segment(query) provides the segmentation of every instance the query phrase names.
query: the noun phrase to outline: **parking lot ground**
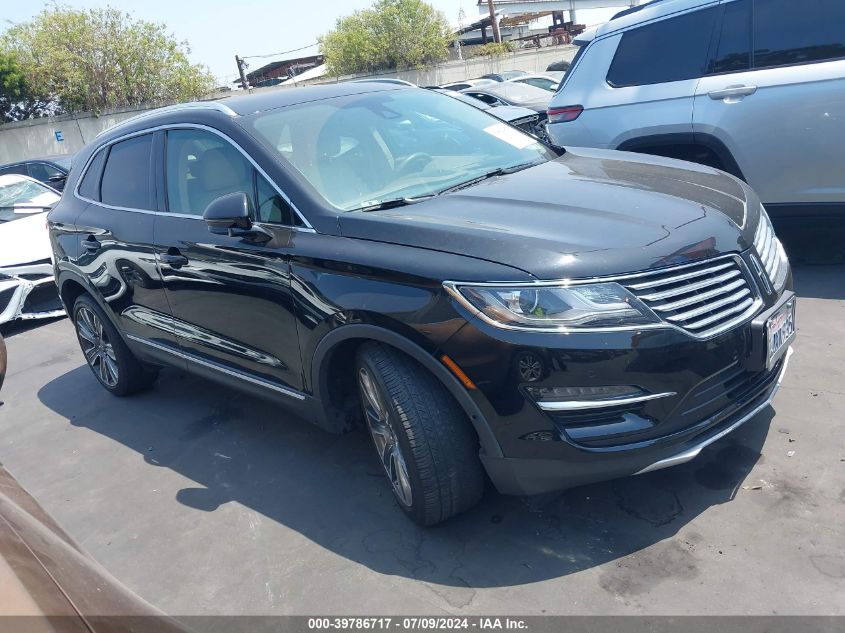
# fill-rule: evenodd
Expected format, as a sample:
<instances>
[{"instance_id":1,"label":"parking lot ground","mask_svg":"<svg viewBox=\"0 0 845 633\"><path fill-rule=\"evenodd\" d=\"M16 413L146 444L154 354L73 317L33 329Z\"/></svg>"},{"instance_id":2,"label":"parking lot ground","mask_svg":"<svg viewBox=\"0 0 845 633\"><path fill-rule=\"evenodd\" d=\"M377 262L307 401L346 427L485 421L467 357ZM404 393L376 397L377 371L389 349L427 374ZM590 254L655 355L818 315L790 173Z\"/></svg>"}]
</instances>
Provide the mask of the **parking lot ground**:
<instances>
[{"instance_id":1,"label":"parking lot ground","mask_svg":"<svg viewBox=\"0 0 845 633\"><path fill-rule=\"evenodd\" d=\"M502 497L490 490L478 508L440 527L422 530L408 521L396 507L364 433L331 436L266 403L175 371L163 371L153 390L122 401L103 391L86 368L68 320L8 328L9 371L0 406L0 461L89 552L127 586L169 614L845 614L845 265L798 265L796 271L799 335L789 371L773 407L709 448L693 462L667 470L533 498Z\"/></svg>"}]
</instances>

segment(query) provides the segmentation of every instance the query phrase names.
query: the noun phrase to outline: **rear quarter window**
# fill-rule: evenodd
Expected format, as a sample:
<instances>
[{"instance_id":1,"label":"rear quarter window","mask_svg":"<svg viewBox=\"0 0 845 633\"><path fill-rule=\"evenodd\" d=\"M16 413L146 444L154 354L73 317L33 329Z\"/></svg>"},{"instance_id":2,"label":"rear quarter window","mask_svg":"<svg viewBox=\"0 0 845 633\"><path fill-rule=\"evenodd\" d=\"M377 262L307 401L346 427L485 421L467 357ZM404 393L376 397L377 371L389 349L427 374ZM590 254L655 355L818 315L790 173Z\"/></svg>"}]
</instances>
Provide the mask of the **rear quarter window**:
<instances>
[{"instance_id":1,"label":"rear quarter window","mask_svg":"<svg viewBox=\"0 0 845 633\"><path fill-rule=\"evenodd\" d=\"M101 203L131 209L152 210L151 183L151 166L152 134L147 134L116 143L111 146L103 173L101 188Z\"/></svg>"},{"instance_id":2,"label":"rear quarter window","mask_svg":"<svg viewBox=\"0 0 845 633\"><path fill-rule=\"evenodd\" d=\"M78 188L79 195L90 200L100 201L100 179L107 151L106 149L101 149L96 154L89 164L88 168L83 175Z\"/></svg>"},{"instance_id":3,"label":"rear quarter window","mask_svg":"<svg viewBox=\"0 0 845 633\"><path fill-rule=\"evenodd\" d=\"M624 33L622 37L607 75L607 82L614 87L625 87L672 82L696 78L704 75L711 36L718 8L714 6L634 28Z\"/></svg>"}]
</instances>

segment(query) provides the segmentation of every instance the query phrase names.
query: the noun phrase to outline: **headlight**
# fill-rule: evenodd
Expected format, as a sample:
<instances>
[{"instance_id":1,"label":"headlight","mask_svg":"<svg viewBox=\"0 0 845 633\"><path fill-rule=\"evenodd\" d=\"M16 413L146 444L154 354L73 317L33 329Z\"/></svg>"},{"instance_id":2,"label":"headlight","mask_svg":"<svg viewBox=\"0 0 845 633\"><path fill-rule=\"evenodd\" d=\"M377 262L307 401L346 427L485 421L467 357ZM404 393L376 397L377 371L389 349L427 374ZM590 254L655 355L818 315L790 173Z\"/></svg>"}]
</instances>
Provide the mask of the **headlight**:
<instances>
[{"instance_id":1,"label":"headlight","mask_svg":"<svg viewBox=\"0 0 845 633\"><path fill-rule=\"evenodd\" d=\"M626 326L652 324L660 321L638 299L617 283L603 283L569 286L526 285L504 286L476 285L447 282L444 287L463 304L479 314L486 321L497 326L536 331L565 331L569 329L602 329Z\"/></svg>"},{"instance_id":2,"label":"headlight","mask_svg":"<svg viewBox=\"0 0 845 633\"><path fill-rule=\"evenodd\" d=\"M758 227L754 239L754 245L766 274L774 289L778 293L783 289L788 274L789 266L788 259L780 241L776 236L771 221L761 204Z\"/></svg>"}]
</instances>

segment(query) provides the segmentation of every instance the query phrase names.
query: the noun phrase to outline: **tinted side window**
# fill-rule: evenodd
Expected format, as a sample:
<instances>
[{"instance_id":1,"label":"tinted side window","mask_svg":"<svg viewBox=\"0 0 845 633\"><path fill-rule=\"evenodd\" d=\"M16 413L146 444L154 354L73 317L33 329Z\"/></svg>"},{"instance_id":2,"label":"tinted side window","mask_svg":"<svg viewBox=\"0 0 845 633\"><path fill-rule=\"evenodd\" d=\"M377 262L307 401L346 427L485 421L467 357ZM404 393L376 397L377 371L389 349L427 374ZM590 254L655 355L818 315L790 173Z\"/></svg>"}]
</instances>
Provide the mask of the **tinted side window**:
<instances>
[{"instance_id":1,"label":"tinted side window","mask_svg":"<svg viewBox=\"0 0 845 633\"><path fill-rule=\"evenodd\" d=\"M15 166L7 167L0 169L0 175L10 174L27 175L27 170L26 165L17 165Z\"/></svg>"},{"instance_id":2,"label":"tinted side window","mask_svg":"<svg viewBox=\"0 0 845 633\"><path fill-rule=\"evenodd\" d=\"M751 65L751 0L738 0L725 5L722 19L721 28L716 45L716 53L711 62L709 73L715 74L748 70Z\"/></svg>"},{"instance_id":3,"label":"tinted side window","mask_svg":"<svg viewBox=\"0 0 845 633\"><path fill-rule=\"evenodd\" d=\"M48 182L51 177L64 175L64 173L55 167L44 163L31 163L28 165L29 175L33 178L42 182Z\"/></svg>"},{"instance_id":4,"label":"tinted side window","mask_svg":"<svg viewBox=\"0 0 845 633\"><path fill-rule=\"evenodd\" d=\"M224 195L237 192L245 192L253 198L253 168L247 159L234 147L216 134L201 130L170 130L167 135L166 166L168 211L177 213L201 216L210 202Z\"/></svg>"},{"instance_id":5,"label":"tinted side window","mask_svg":"<svg viewBox=\"0 0 845 633\"><path fill-rule=\"evenodd\" d=\"M103 149L98 152L90 163L88 168L83 176L78 188L79 195L90 200L100 201L100 178L107 151Z\"/></svg>"},{"instance_id":6,"label":"tinted side window","mask_svg":"<svg viewBox=\"0 0 845 633\"><path fill-rule=\"evenodd\" d=\"M257 219L262 222L274 223L289 226L296 224L295 217L289 205L265 179L260 174L256 174L257 210Z\"/></svg>"},{"instance_id":7,"label":"tinted side window","mask_svg":"<svg viewBox=\"0 0 845 633\"><path fill-rule=\"evenodd\" d=\"M627 31L622 37L607 76L607 81L614 87L636 86L684 80L702 76L705 72L706 59L717 8L711 7L706 9L692 12Z\"/></svg>"},{"instance_id":8,"label":"tinted side window","mask_svg":"<svg viewBox=\"0 0 845 633\"><path fill-rule=\"evenodd\" d=\"M789 0L755 0L754 27L754 67L759 68L804 63L809 63L845 57L845 2L841 0L802 0L799 4Z\"/></svg>"},{"instance_id":9,"label":"tinted side window","mask_svg":"<svg viewBox=\"0 0 845 633\"><path fill-rule=\"evenodd\" d=\"M149 210L153 208L151 190L151 162L152 134L146 134L113 144L110 149L103 174L101 186L101 201L106 204L133 209Z\"/></svg>"}]
</instances>

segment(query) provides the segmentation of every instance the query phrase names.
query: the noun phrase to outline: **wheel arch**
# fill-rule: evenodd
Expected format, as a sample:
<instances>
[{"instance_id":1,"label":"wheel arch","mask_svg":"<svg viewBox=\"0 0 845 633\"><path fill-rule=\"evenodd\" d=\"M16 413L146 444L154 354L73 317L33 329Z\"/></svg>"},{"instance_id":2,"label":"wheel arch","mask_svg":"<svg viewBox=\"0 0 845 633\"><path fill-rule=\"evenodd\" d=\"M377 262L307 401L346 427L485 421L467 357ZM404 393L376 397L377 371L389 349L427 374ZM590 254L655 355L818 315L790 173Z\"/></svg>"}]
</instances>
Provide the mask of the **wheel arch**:
<instances>
[{"instance_id":1,"label":"wheel arch","mask_svg":"<svg viewBox=\"0 0 845 633\"><path fill-rule=\"evenodd\" d=\"M103 301L102 297L83 276L68 270L64 270L59 273L56 281L58 288L60 300L64 306L69 318L73 319L73 305L77 298L82 294L87 294L97 303L125 343L127 342L121 329L117 324L114 313L108 305Z\"/></svg>"},{"instance_id":2,"label":"wheel arch","mask_svg":"<svg viewBox=\"0 0 845 633\"><path fill-rule=\"evenodd\" d=\"M345 380L343 370L349 368L354 360L355 352L360 345L369 341L376 341L390 346L408 355L434 376L449 392L464 412L476 431L481 448L486 455L502 457L502 451L484 415L454 375L444 366L417 344L403 336L385 328L368 324L351 324L333 330L321 339L314 352L311 368L311 383L315 398L320 403L318 414L321 418L321 426L337 431L346 430L349 426L349 402L338 402L338 397L348 398L350 385L343 385L339 390L332 390L333 380ZM348 377L354 387L354 374L349 370Z\"/></svg>"},{"instance_id":3,"label":"wheel arch","mask_svg":"<svg viewBox=\"0 0 845 633\"><path fill-rule=\"evenodd\" d=\"M745 181L743 173L729 148L718 138L710 134L702 133L672 133L668 134L648 135L628 139L619 144L616 149L626 151L649 154L651 150L673 147L687 149L701 148L713 154L721 164L719 168ZM666 157L680 158L680 156L668 156ZM662 153L660 155L667 156Z\"/></svg>"}]
</instances>

